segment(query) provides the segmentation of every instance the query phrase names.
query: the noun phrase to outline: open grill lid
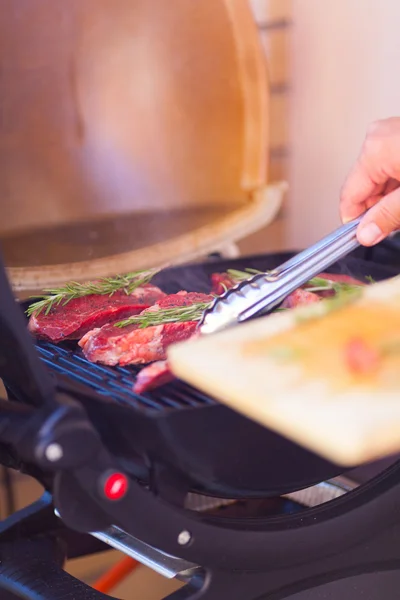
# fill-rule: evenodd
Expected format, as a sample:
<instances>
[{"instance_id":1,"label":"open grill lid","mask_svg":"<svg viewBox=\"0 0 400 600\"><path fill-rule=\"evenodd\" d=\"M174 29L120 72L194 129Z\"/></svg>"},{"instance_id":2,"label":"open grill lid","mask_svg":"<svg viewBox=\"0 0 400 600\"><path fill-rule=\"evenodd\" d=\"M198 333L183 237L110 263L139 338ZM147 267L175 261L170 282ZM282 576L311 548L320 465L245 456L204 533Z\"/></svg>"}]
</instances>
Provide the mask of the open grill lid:
<instances>
[{"instance_id":1,"label":"open grill lid","mask_svg":"<svg viewBox=\"0 0 400 600\"><path fill-rule=\"evenodd\" d=\"M28 6L17 0L3 11L0 27L4 73L0 83L3 110L7 117L0 124L0 193L4 218L0 224L0 241L14 291L37 290L73 280L92 279L198 257L249 234L270 222L279 208L285 186L267 187L267 167L269 94L266 66L249 2L176 0L173 5L145 0L121 0L117 6L91 0L71 0L66 7L34 0Z\"/></svg>"}]
</instances>

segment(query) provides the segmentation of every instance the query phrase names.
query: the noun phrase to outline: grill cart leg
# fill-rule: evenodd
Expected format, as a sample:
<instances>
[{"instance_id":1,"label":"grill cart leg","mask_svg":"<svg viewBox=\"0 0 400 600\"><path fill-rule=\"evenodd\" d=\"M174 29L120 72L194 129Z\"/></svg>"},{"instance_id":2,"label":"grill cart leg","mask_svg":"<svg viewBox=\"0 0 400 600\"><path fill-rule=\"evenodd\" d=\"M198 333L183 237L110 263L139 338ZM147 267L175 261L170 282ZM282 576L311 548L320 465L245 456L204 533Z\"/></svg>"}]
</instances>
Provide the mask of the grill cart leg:
<instances>
[{"instance_id":1,"label":"grill cart leg","mask_svg":"<svg viewBox=\"0 0 400 600\"><path fill-rule=\"evenodd\" d=\"M110 600L110 597L98 592L71 576L63 570L62 565L64 561L64 556L61 547L55 539L47 538L32 540L21 540L14 542L0 544L0 600Z\"/></svg>"},{"instance_id":2,"label":"grill cart leg","mask_svg":"<svg viewBox=\"0 0 400 600\"><path fill-rule=\"evenodd\" d=\"M105 600L111 598L98 592L66 573L63 569L65 559L88 555L109 549L106 545L89 535L75 532L65 527L55 516L50 494L45 493L40 499L29 506L15 513L0 523L0 600Z\"/></svg>"},{"instance_id":3,"label":"grill cart leg","mask_svg":"<svg viewBox=\"0 0 400 600\"><path fill-rule=\"evenodd\" d=\"M397 600L400 586L400 522L349 547L318 560L310 559L298 548L299 563L289 565L285 568L249 572L241 571L195 570L185 586L163 600L340 600ZM63 571L64 559L84 555L89 555L106 547L90 535L77 533L65 527L59 519L55 518L50 496L46 493L39 501L0 523L0 600L105 600L110 597L98 592Z\"/></svg>"}]
</instances>

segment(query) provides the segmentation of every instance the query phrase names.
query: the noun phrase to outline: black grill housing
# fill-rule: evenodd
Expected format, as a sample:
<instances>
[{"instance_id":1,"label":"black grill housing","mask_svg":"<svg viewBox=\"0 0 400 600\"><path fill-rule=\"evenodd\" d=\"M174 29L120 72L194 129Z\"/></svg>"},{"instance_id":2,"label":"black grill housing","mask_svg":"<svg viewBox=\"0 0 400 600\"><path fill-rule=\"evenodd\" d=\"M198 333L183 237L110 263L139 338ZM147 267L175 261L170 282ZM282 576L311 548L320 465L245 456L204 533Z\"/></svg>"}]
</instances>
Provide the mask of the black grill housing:
<instances>
[{"instance_id":1,"label":"black grill housing","mask_svg":"<svg viewBox=\"0 0 400 600\"><path fill-rule=\"evenodd\" d=\"M290 492L331 478L343 472L343 468L322 459L276 434L243 417L182 382L176 381L150 393L140 395L133 393L132 386L139 369L132 367L107 367L90 363L85 360L76 343L66 342L59 345L38 341L36 345L40 357L56 378L60 389L91 392L91 396L82 397L89 415L112 452L124 462L124 467L140 478L151 482L155 473L167 471L189 489L218 497L237 498L263 497ZM154 282L168 293L175 293L183 289L189 291L210 292L210 274L224 271L228 268L269 270L287 260L292 254L265 255L232 261L216 260L205 263L172 268L157 275ZM397 274L398 268L374 263L370 250L359 249L345 260L330 267L332 273L345 273L357 278L371 277L377 281Z\"/></svg>"}]
</instances>

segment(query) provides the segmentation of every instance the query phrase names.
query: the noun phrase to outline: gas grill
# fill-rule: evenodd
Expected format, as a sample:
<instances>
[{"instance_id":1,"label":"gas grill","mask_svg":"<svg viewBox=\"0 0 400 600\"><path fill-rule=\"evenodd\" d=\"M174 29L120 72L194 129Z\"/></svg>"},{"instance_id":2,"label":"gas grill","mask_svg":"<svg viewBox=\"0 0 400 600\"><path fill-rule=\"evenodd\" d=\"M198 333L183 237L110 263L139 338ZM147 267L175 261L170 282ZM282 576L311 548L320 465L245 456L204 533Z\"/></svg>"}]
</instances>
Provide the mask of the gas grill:
<instances>
[{"instance_id":1,"label":"gas grill","mask_svg":"<svg viewBox=\"0 0 400 600\"><path fill-rule=\"evenodd\" d=\"M366 477L356 468L348 472L253 422L178 380L141 396L132 391L136 368L111 368L86 362L75 343L52 344L38 340L35 349L26 331L22 310L14 303L1 268L0 329L0 373L11 401L0 403L0 461L7 466L23 470L40 481L47 491L38 502L5 520L0 526L0 599L71 600L100 600L105 597L62 571L64 560L113 547L120 549L168 577L180 577L186 584L169 600L250 600L363 598L368 600L397 598L400 579L400 464L394 458L379 465L371 465ZM214 258L205 263L172 268L158 274L154 282L167 292L210 290L210 273L228 268L269 270L288 258L287 254L253 257L229 262ZM398 243L394 238L373 250L360 249L330 270L380 280L399 273Z\"/></svg>"}]
</instances>

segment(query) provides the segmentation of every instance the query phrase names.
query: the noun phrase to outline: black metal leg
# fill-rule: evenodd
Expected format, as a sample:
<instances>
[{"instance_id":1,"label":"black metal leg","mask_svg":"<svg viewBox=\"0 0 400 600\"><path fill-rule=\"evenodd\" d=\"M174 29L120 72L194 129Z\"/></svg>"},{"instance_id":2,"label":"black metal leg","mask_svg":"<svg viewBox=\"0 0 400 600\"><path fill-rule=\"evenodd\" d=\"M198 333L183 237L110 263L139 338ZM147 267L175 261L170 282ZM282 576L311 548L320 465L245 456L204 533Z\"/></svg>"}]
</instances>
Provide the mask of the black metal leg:
<instances>
[{"instance_id":1,"label":"black metal leg","mask_svg":"<svg viewBox=\"0 0 400 600\"><path fill-rule=\"evenodd\" d=\"M16 512L6 519L0 522L0 549L2 544L12 542L23 539L27 540L45 536L56 538L60 540L64 543L66 558L70 559L93 554L110 550L110 547L92 536L88 534L81 533L65 527L61 520L55 516L52 501L52 496L48 493L44 493L41 498L30 505Z\"/></svg>"},{"instance_id":2,"label":"black metal leg","mask_svg":"<svg viewBox=\"0 0 400 600\"><path fill-rule=\"evenodd\" d=\"M60 547L55 540L46 538L39 540L19 541L0 545L0 600L113 600L108 596L100 593L66 573L62 567L64 557Z\"/></svg>"},{"instance_id":3,"label":"black metal leg","mask_svg":"<svg viewBox=\"0 0 400 600\"><path fill-rule=\"evenodd\" d=\"M198 574L183 588L169 596L166 600L336 600L397 600L400 583L400 525L383 531L379 535L341 553L319 560L309 560L299 552L299 564L290 567L261 572L217 571L207 571ZM56 538L40 538L0 543L0 600L110 600L109 596L99 593L66 573L63 569L65 555L63 544L59 544Z\"/></svg>"}]
</instances>

